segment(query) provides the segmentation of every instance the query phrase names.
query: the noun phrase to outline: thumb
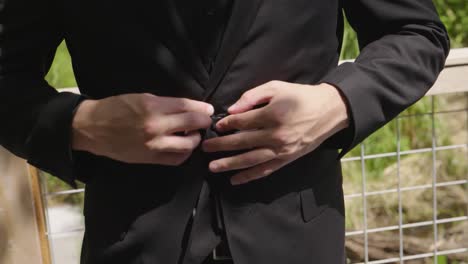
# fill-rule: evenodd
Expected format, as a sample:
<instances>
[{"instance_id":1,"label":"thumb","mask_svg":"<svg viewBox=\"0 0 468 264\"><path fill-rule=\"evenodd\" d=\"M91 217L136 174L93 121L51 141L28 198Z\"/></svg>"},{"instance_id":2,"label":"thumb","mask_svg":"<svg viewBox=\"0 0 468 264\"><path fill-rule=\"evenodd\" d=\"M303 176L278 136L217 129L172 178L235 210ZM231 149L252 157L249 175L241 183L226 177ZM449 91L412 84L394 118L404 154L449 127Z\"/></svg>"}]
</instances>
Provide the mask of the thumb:
<instances>
[{"instance_id":1,"label":"thumb","mask_svg":"<svg viewBox=\"0 0 468 264\"><path fill-rule=\"evenodd\" d=\"M256 106L262 104L268 103L272 98L275 94L276 89L273 87L277 87L276 83L277 82L273 81L256 87L244 93L238 101L230 107L229 106L228 112L231 114L236 114L248 111L252 109Z\"/></svg>"}]
</instances>

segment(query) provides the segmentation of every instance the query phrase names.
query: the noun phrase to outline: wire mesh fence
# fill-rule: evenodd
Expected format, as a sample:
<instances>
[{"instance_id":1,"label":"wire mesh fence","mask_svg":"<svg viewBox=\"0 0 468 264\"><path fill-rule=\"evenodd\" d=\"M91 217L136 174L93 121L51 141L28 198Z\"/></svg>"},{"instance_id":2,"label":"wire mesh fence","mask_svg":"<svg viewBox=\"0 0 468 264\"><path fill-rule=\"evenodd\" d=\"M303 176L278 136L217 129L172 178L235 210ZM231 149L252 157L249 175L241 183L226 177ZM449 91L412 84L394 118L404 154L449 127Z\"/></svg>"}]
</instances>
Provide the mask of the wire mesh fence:
<instances>
[{"instance_id":1,"label":"wire mesh fence","mask_svg":"<svg viewBox=\"0 0 468 264\"><path fill-rule=\"evenodd\" d=\"M447 243L446 239L454 239L443 236L445 231L454 226L463 226L465 230L468 226L467 205L467 177L466 170L467 164L468 128L468 98L465 93L450 96L460 98L459 102L466 101L458 105L456 109L437 111L436 106L437 96L431 96L427 98L430 104L430 112L421 114L403 114L396 118L394 122L395 132L394 137L384 139L388 141L395 140L396 151L385 153L368 153L366 141L359 146L358 156L344 158L342 162L345 169L344 174L356 172L356 170L347 171L347 163L359 163L355 165L360 169L361 187L359 192L350 192L345 189L345 197L347 206L356 200L360 202L362 216L357 228L355 224L346 233L349 243L355 237L362 237L356 240L362 243L362 252L356 252L360 259L359 263L429 263L468 263L468 252L466 238L461 238L459 243ZM403 150L402 123L412 118L426 118L430 123L428 131L430 135L430 146ZM448 114L457 116L455 122L459 122L457 131L447 130L450 138L457 137L454 144L439 144L437 121L440 117L446 119ZM372 172L380 175L377 186L368 185L369 163L379 159L389 159L394 162L392 166L380 171ZM462 209L455 212L446 213L446 208L442 208L443 200L454 199L454 197L448 197L446 193L455 192L454 187L459 191L458 201L451 201L451 205ZM420 201L424 199L430 204L431 213L417 212L426 209L419 203L415 203L409 199ZM413 215L420 214L417 221L411 221L408 210L416 211ZM382 208L390 203L391 207L385 216L379 216L382 212ZM377 223L372 217L380 220L384 217L391 218ZM450 164L455 158L459 164ZM384 200L383 204L370 204ZM457 175L451 174L451 170L456 170ZM347 213L358 214L347 209ZM419 233L419 237L414 237L413 233ZM383 177L394 177L387 180ZM420 245L425 242L426 247ZM407 236L409 241L404 241ZM419 242L415 246L414 241ZM463 235L467 236L466 230ZM387 183L386 187L382 182Z\"/></svg>"}]
</instances>

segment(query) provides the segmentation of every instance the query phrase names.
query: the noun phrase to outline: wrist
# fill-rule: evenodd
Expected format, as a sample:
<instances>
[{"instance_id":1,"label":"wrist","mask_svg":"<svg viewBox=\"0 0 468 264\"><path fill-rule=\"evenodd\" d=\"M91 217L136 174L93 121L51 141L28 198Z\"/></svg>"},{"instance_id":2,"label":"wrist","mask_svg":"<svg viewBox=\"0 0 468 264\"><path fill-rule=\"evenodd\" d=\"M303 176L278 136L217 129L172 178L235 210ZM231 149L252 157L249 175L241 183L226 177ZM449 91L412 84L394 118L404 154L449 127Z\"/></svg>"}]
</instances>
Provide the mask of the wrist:
<instances>
[{"instance_id":1,"label":"wrist","mask_svg":"<svg viewBox=\"0 0 468 264\"><path fill-rule=\"evenodd\" d=\"M90 134L87 131L90 125L92 118L92 114L96 106L97 102L96 100L86 99L78 105L78 106L73 117L71 130L71 148L74 150L78 150L91 151L90 146L92 147Z\"/></svg>"},{"instance_id":2,"label":"wrist","mask_svg":"<svg viewBox=\"0 0 468 264\"><path fill-rule=\"evenodd\" d=\"M330 115L331 119L329 119L334 121L336 130L338 131L349 127L350 119L347 102L344 96L338 88L334 86L327 83L323 83L319 86L323 86L327 91L330 96L328 102L330 102Z\"/></svg>"}]
</instances>

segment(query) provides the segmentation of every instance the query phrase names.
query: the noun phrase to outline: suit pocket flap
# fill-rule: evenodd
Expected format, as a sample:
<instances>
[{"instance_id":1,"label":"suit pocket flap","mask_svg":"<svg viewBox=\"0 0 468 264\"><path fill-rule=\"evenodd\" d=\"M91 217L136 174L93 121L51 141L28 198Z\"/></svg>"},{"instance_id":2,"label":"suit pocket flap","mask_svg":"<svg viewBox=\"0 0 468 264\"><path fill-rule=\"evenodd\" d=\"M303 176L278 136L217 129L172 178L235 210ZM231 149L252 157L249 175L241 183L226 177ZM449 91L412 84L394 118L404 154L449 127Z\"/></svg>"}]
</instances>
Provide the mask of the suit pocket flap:
<instances>
[{"instance_id":1,"label":"suit pocket flap","mask_svg":"<svg viewBox=\"0 0 468 264\"><path fill-rule=\"evenodd\" d=\"M312 188L308 189L305 189L300 192L301 206L301 212L304 222L308 222L312 220L321 214L328 206L329 205L325 204L319 205L315 196L315 194Z\"/></svg>"}]
</instances>

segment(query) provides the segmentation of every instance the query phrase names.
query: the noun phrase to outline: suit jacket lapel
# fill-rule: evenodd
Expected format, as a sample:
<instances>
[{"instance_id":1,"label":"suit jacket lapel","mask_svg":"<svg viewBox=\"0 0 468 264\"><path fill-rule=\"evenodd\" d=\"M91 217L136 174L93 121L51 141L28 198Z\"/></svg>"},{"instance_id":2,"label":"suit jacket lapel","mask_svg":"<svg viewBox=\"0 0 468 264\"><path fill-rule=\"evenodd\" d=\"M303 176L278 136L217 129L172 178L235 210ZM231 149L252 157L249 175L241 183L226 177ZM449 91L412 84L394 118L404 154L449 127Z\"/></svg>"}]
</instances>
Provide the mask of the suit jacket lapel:
<instances>
[{"instance_id":1,"label":"suit jacket lapel","mask_svg":"<svg viewBox=\"0 0 468 264\"><path fill-rule=\"evenodd\" d=\"M185 26L185 24L178 12L174 1L169 0L168 5L170 26L165 29L171 28L175 31L171 33L175 36L180 38L174 39L175 43L171 43L175 53L179 60L191 70L195 77L204 88L207 84L208 78L208 73L202 62L200 55L196 50L193 41L190 37Z\"/></svg>"},{"instance_id":2,"label":"suit jacket lapel","mask_svg":"<svg viewBox=\"0 0 468 264\"><path fill-rule=\"evenodd\" d=\"M181 65L200 85L198 88L202 89L207 86L209 76L203 64L200 56L196 50L183 21L178 12L176 5L173 0L158 0L158 2L152 5L152 8L146 6L147 9L142 11L150 22L148 30L153 31L156 29L157 38L168 48L176 59Z\"/></svg>"},{"instance_id":3,"label":"suit jacket lapel","mask_svg":"<svg viewBox=\"0 0 468 264\"><path fill-rule=\"evenodd\" d=\"M215 91L235 58L240 50L243 44L249 30L255 18L261 3L264 0L234 0L231 16L225 31L222 43L215 62L209 82L204 94L204 100L208 100Z\"/></svg>"}]
</instances>

